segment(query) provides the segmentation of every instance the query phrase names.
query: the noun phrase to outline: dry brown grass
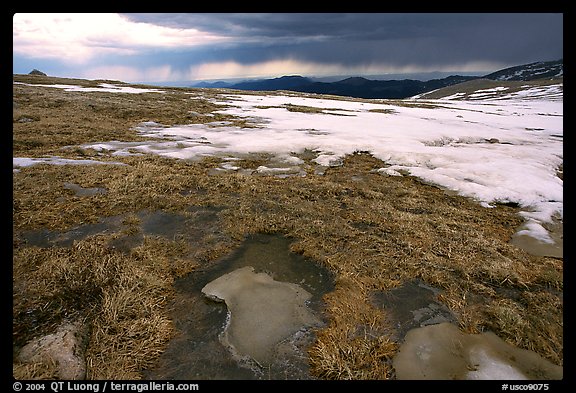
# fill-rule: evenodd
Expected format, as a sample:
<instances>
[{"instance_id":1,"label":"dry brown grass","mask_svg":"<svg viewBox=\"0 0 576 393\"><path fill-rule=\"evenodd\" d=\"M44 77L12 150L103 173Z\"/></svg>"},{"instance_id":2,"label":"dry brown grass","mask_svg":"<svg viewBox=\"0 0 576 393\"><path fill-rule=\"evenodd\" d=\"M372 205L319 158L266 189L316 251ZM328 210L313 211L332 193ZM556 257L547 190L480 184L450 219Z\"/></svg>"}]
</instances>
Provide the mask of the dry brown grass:
<instances>
[{"instance_id":1,"label":"dry brown grass","mask_svg":"<svg viewBox=\"0 0 576 393\"><path fill-rule=\"evenodd\" d=\"M58 365L54 360L50 359L42 362L24 363L13 363L13 377L18 380L54 380L58 379Z\"/></svg>"},{"instance_id":2,"label":"dry brown grass","mask_svg":"<svg viewBox=\"0 0 576 393\"><path fill-rule=\"evenodd\" d=\"M107 236L98 236L77 242L70 248L47 248L25 247L16 249L13 260L15 285L14 300L14 331L15 345L22 345L30 338L50 331L64 319L83 317L92 328L86 358L89 367L87 377L91 379L131 379L137 377L139 372L153 362L159 351L171 336L172 326L164 311L166 300L170 297L172 278L161 265L163 259L127 256L106 247ZM21 376L24 371L32 373L29 377L36 377L36 369L23 370L24 365L18 365Z\"/></svg>"},{"instance_id":3,"label":"dry brown grass","mask_svg":"<svg viewBox=\"0 0 576 393\"><path fill-rule=\"evenodd\" d=\"M318 332L317 340L310 350L310 354L314 373L322 378L331 379L388 379L392 377L393 371L391 364L392 357L396 352L398 344L388 338L392 330L382 312L377 310L370 304L368 292L364 283L358 281L353 278L341 278L337 282L336 290L325 296L328 314L332 316L328 327Z\"/></svg>"},{"instance_id":4,"label":"dry brown grass","mask_svg":"<svg viewBox=\"0 0 576 393\"><path fill-rule=\"evenodd\" d=\"M310 168L306 177L247 176L235 172L211 176L208 170L221 164L217 157L194 163L152 156L114 157L128 165L68 166L35 165L13 175L14 278L14 341L16 347L33 337L50 332L65 316L82 315L93 325L87 352L89 379L140 378L142 370L152 366L174 331L165 309L175 279L226 254L250 233L282 233L294 239L292 250L316 260L336 274L335 290L325 296L328 325L317 332L317 338L309 353L311 368L317 377L331 379L394 379L391 360L400 344L390 339L393 329L385 312L370 303L372 293L392 289L416 277L442 290L440 298L456 315L463 331L476 332L489 329L522 348L532 349L560 366L563 362L563 260L532 256L508 243L521 221L516 208L501 205L493 209L482 208L475 202L449 193L411 177L386 177L369 171L386 165L368 154L360 153L348 156L341 167L331 168L321 177ZM38 88L14 88L20 110L47 120L14 124L14 155L55 154L63 144L101 141L111 137L108 128L91 127L81 113L69 110L89 98L109 107L109 117L115 117L114 105L134 107L135 115L117 123L119 135L111 139L138 138L128 129L141 120L154 120L166 124L178 123L168 114L153 116L162 106L151 107L155 97L88 96L70 95L63 107L42 108L35 94L54 94ZM120 233L95 236L77 242L71 247L38 248L25 246L20 233L33 229L63 230L116 215L124 216L124 232L136 233L140 230L136 213L144 209L170 211L189 216L189 206L219 207L217 230L205 234L193 247L181 240L145 236L142 243L127 253L111 248L108 243ZM105 194L79 198L62 186L66 182L107 189ZM270 158L264 155L234 162L246 169L264 164ZM52 134L59 135L69 120L76 125L67 137L50 142ZM27 151L24 142L35 135L42 144ZM37 366L29 375L48 375ZM177 107L176 119L191 106ZM173 104L184 98L175 93ZM13 370L21 370L26 366L15 364Z\"/></svg>"},{"instance_id":5,"label":"dry brown grass","mask_svg":"<svg viewBox=\"0 0 576 393\"><path fill-rule=\"evenodd\" d=\"M173 88L162 88L166 93L152 93L130 94L110 92L67 92L59 88L50 88L13 84L13 99L15 106L13 113L13 151L15 155L38 156L48 154L64 155L68 153L62 147L110 140L139 141L144 139L132 128L145 121L154 121L161 124L169 125L203 123L214 121L237 121L244 125L243 120L212 112L224 108L204 98L214 96L210 91L194 90L191 94L183 89ZM99 83L113 83L121 86L122 82L108 81L93 81L24 75L14 75L14 81L30 84L61 84L97 87ZM78 154L82 150L74 149L67 154ZM85 150L84 154L94 154Z\"/></svg>"}]
</instances>

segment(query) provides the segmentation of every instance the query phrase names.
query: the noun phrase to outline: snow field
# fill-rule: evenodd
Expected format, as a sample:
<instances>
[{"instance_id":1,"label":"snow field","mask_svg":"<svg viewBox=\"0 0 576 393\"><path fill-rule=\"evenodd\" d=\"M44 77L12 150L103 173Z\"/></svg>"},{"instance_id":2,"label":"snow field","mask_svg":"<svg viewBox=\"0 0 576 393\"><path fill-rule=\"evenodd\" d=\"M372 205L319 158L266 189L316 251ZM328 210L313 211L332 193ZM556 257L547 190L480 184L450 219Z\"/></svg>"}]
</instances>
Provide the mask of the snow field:
<instances>
[{"instance_id":1,"label":"snow field","mask_svg":"<svg viewBox=\"0 0 576 393\"><path fill-rule=\"evenodd\" d=\"M249 119L257 127L243 128L224 122L167 127L153 122L144 122L137 129L142 135L156 138L161 137L162 141L134 142L109 141L82 147L111 151L115 155L151 153L182 159L193 159L209 155L231 156L256 153L269 153L277 156L277 160L293 166L303 164L296 155L306 149L318 153L314 161L321 166L337 165L345 155L366 150L388 165L379 171L384 175L398 175L405 172L474 199L487 208L498 202L514 202L523 207L527 224L523 232L545 242L552 241L541 224L563 216L563 181L555 174L563 159L563 103L557 97L558 87L547 89L549 95L543 94L543 89L528 89L505 99L459 100L356 101L313 98L290 95L222 95L217 102L229 105L222 113ZM89 90L137 93L147 90L103 84ZM272 174L284 171L262 167L260 172ZM74 86L46 85L74 90ZM477 94L496 92L501 90L487 89Z\"/></svg>"}]
</instances>

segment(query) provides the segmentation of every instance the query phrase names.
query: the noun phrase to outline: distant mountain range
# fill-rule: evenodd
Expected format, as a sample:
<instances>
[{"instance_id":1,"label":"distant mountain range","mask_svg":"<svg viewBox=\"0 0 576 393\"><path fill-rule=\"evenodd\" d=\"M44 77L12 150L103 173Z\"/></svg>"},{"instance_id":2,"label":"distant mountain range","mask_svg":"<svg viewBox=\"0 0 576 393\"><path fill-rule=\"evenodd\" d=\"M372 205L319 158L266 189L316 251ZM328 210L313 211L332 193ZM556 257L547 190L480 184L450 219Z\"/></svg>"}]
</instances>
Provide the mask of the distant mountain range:
<instances>
[{"instance_id":1,"label":"distant mountain range","mask_svg":"<svg viewBox=\"0 0 576 393\"><path fill-rule=\"evenodd\" d=\"M440 79L435 79L424 81L410 79L398 80L372 80L361 77L352 77L334 82L320 82L301 76L284 76L277 78L245 81L237 83L215 82L211 83L201 82L192 86L206 88L226 88L239 90L262 91L269 91L282 90L362 98L377 98L400 99L409 97L456 84L476 79L524 81L547 78L561 78L563 74L563 59L554 61L532 63L508 68L483 76L463 76L455 75Z\"/></svg>"}]
</instances>

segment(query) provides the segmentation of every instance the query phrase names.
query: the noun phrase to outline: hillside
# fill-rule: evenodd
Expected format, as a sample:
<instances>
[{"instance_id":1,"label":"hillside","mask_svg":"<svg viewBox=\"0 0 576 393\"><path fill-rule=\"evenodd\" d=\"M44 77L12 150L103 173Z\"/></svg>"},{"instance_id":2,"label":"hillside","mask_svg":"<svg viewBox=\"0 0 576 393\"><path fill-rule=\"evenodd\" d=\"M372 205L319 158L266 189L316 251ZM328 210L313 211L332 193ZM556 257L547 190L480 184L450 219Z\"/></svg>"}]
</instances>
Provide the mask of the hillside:
<instances>
[{"instance_id":1,"label":"hillside","mask_svg":"<svg viewBox=\"0 0 576 393\"><path fill-rule=\"evenodd\" d=\"M326 83L317 82L289 89L294 91L325 94L369 99L373 98L400 99L412 96L427 91L473 79L476 77L454 76L449 77L422 82L422 81L408 79L387 81L371 80L358 77L348 78L338 82Z\"/></svg>"},{"instance_id":2,"label":"hillside","mask_svg":"<svg viewBox=\"0 0 576 393\"><path fill-rule=\"evenodd\" d=\"M483 78L487 79L509 81L528 81L540 79L546 79L561 78L563 75L563 60L561 59L556 61L542 62L537 62L524 65L507 68L484 76Z\"/></svg>"},{"instance_id":3,"label":"hillside","mask_svg":"<svg viewBox=\"0 0 576 393\"><path fill-rule=\"evenodd\" d=\"M563 96L563 78L541 79L532 79L528 81L500 80L495 80L480 78L474 80L465 82L442 88L414 96L412 99L438 99L461 100L497 100L516 99L520 98L531 99L544 98L552 100L562 100Z\"/></svg>"},{"instance_id":4,"label":"hillside","mask_svg":"<svg viewBox=\"0 0 576 393\"><path fill-rule=\"evenodd\" d=\"M402 364L396 361L411 337L423 327L451 326L456 331L449 354L433 345L426 354L436 368L450 368L445 379L562 379L563 359L563 100L540 94L526 82L507 100L358 99L286 91L259 92L224 89L155 87L113 81L55 78L39 75L13 75L13 217L12 297L13 377L17 379L157 380L252 379L386 380L402 378ZM313 313L310 323L281 333L281 341L270 343L260 329L292 313L265 313L265 319L243 318L241 326L255 345L265 343L266 357L252 357L237 340L229 340L228 329L245 309L228 298L203 293L208 284L220 279L251 294L253 287L232 278L252 270L249 282L277 291L260 294L258 306L264 311L269 295L283 296L282 287L298 294L296 314ZM462 352L471 339L478 345L487 334L504 350L480 345L473 358ZM47 346L63 338L79 337L78 346ZM343 83L352 87L366 83L356 77ZM284 300L271 311L280 311ZM471 86L468 95L480 90Z\"/></svg>"}]
</instances>

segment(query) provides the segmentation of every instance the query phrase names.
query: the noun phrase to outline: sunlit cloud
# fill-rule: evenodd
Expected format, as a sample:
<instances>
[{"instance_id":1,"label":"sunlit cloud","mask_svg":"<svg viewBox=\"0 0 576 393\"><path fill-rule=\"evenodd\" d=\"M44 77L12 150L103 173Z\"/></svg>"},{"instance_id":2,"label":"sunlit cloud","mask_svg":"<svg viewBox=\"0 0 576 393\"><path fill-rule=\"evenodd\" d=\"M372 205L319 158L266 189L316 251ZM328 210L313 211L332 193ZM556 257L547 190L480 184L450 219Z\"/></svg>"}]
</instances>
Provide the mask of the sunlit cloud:
<instances>
[{"instance_id":1,"label":"sunlit cloud","mask_svg":"<svg viewBox=\"0 0 576 393\"><path fill-rule=\"evenodd\" d=\"M111 54L120 55L133 55L146 48L158 48L165 49L176 48L180 49L220 42L225 42L228 38L211 33L206 33L193 28L174 28L144 23L133 22L118 14L91 13L69 14L23 14L14 14L13 21L13 52L18 55L34 58L50 58L68 61L76 63L84 63L98 56Z\"/></svg>"},{"instance_id":2,"label":"sunlit cloud","mask_svg":"<svg viewBox=\"0 0 576 393\"><path fill-rule=\"evenodd\" d=\"M141 67L118 65L112 65L89 67L85 68L75 76L80 78L89 79L104 79L109 79L132 83L137 82L169 82L190 80L190 73L186 70L182 70L176 69L168 64L159 66Z\"/></svg>"},{"instance_id":3,"label":"sunlit cloud","mask_svg":"<svg viewBox=\"0 0 576 393\"><path fill-rule=\"evenodd\" d=\"M305 62L289 59L283 60L274 60L249 64L244 64L233 61L218 62L206 63L190 67L190 74L191 79L238 78L253 78L292 74L329 73L340 72L343 67L333 64L325 65L309 62Z\"/></svg>"},{"instance_id":4,"label":"sunlit cloud","mask_svg":"<svg viewBox=\"0 0 576 393\"><path fill-rule=\"evenodd\" d=\"M284 75L304 75L317 77L339 75L356 75L361 76L395 74L423 73L436 71L453 72L476 72L483 71L490 72L495 69L502 68L501 64L496 64L492 62L472 62L461 65L445 66L421 66L417 65L395 66L383 64L374 64L353 66L333 64L326 64L300 61L292 59L286 59L248 64L243 64L233 61L205 63L198 65L193 65L183 69L167 64L156 66L137 66L117 65L87 66L76 73L74 77L89 79L108 79L129 82L175 82L201 80L229 79L272 78Z\"/></svg>"},{"instance_id":5,"label":"sunlit cloud","mask_svg":"<svg viewBox=\"0 0 576 393\"><path fill-rule=\"evenodd\" d=\"M441 71L450 72L454 71L465 72L490 71L498 68L502 65L491 62L472 62L455 65L407 65L401 66L379 63L373 63L353 66L333 63L329 64L322 63L301 61L293 59L281 59L249 64L243 64L234 61L214 62L191 66L186 78L190 80L237 78L260 78L275 77L281 75L311 75L319 77L325 76L351 74L356 75L365 75L415 73Z\"/></svg>"}]
</instances>

